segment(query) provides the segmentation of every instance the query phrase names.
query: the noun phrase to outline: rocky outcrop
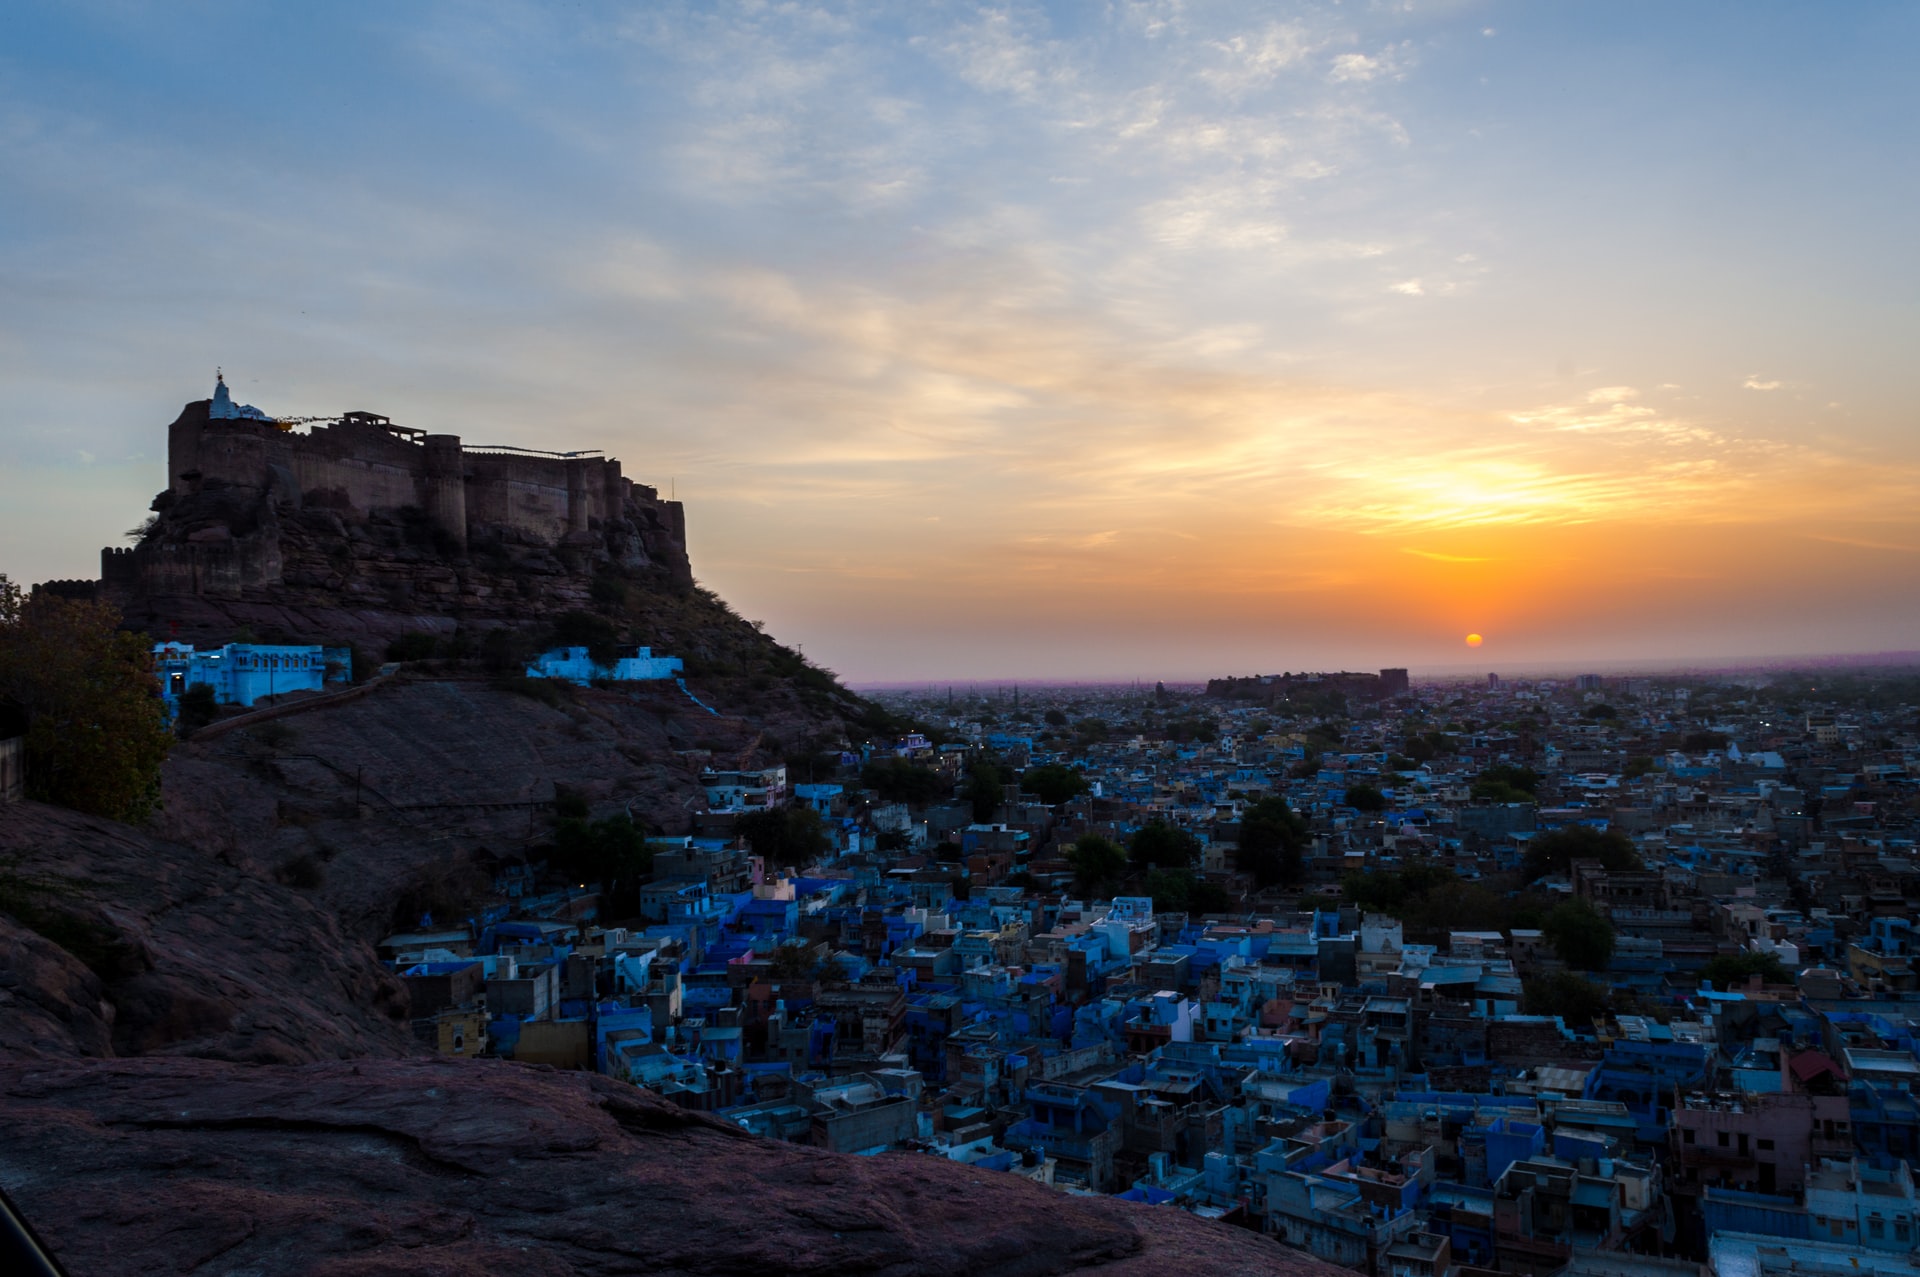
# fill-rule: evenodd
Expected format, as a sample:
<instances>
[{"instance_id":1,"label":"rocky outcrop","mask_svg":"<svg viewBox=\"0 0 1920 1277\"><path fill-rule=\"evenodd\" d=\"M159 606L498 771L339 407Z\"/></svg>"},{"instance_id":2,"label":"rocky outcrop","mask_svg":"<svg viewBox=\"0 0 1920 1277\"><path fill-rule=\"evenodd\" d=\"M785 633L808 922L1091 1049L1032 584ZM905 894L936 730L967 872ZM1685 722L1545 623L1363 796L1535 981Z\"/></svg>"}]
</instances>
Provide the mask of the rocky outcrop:
<instances>
[{"instance_id":1,"label":"rocky outcrop","mask_svg":"<svg viewBox=\"0 0 1920 1277\"><path fill-rule=\"evenodd\" d=\"M206 854L111 822L36 803L0 806L0 1057L110 1056L155 1053L274 1063L413 1053L405 989L376 959L367 942L344 933L333 911L308 894L261 875L247 859Z\"/></svg>"},{"instance_id":2,"label":"rocky outcrop","mask_svg":"<svg viewBox=\"0 0 1920 1277\"><path fill-rule=\"evenodd\" d=\"M381 1061L245 1068L199 1060L146 1060L0 1067L0 1182L76 1277L161 1272L313 1274L676 1274L763 1273L1028 1277L1077 1271L1118 1275L1215 1273L1331 1276L1339 1271L1258 1236L1170 1209L1066 1196L1026 1181L915 1153L860 1158L765 1141L607 1079L483 1061Z\"/></svg>"}]
</instances>

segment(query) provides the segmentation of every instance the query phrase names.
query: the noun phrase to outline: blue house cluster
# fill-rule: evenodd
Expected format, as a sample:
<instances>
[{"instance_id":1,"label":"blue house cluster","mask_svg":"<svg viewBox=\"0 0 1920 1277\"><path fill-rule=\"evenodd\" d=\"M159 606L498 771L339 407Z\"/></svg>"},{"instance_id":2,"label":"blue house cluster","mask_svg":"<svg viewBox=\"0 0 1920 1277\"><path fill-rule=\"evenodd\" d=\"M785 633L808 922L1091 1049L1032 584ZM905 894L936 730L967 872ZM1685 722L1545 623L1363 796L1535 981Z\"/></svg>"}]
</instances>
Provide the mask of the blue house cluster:
<instances>
[{"instance_id":1,"label":"blue house cluster","mask_svg":"<svg viewBox=\"0 0 1920 1277\"><path fill-rule=\"evenodd\" d=\"M412 993L416 1032L436 1050L602 1072L763 1136L852 1153L905 1152L1231 1222L1374 1277L1576 1272L1594 1277L1916 1270L1920 993L1914 979L1913 731L1893 721L1764 723L1724 710L1707 745L1682 685L1592 682L1414 690L1348 719L1337 739L1273 727L1273 707L1187 700L1179 731L1114 731L1125 720L1166 723L1124 696L1030 692L1019 710L949 712L945 730L849 749L834 775L789 786L784 768L701 772L708 810L691 814L692 832L658 841L635 916L605 917L598 883L554 885L537 863L502 870L492 905L469 918L386 937L382 949ZM1355 876L1417 868L1579 904L1609 921L1615 945L1590 971L1574 968L1540 928L1421 924L1354 902ZM1245 821L1264 798L1283 798L1304 824L1298 881L1265 891L1239 861ZM1187 864L1156 864L1117 893L1086 873L1073 849L1097 835L1124 847L1158 824L1185 834ZM1575 825L1626 833L1638 867L1579 860L1519 883L1531 838ZM804 807L827 847L807 864L767 864L736 832L755 812ZM1585 980L1605 1011L1533 1014L1542 988ZM1044 767L1077 775L1079 792L1048 803L1025 786ZM1713 986L1700 973L1715 958L1742 958L1759 974ZM1003 794L964 788L984 757L1002 767ZM892 787L902 762L945 782L917 794ZM1525 796L1486 787L1494 768L1525 766Z\"/></svg>"}]
</instances>

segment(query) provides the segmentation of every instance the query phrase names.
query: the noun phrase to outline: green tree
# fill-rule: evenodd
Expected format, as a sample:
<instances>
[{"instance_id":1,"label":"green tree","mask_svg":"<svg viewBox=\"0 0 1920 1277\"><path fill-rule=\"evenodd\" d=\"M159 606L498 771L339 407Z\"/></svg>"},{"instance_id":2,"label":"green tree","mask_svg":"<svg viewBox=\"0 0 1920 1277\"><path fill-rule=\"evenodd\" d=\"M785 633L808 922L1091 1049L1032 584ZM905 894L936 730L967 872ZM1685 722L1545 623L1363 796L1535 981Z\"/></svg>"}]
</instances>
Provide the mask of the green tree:
<instances>
[{"instance_id":1,"label":"green tree","mask_svg":"<svg viewBox=\"0 0 1920 1277\"><path fill-rule=\"evenodd\" d=\"M1187 912L1199 915L1228 913L1233 907L1233 898L1224 887L1184 869L1155 870L1146 877L1146 893L1153 898L1156 911Z\"/></svg>"},{"instance_id":2,"label":"green tree","mask_svg":"<svg viewBox=\"0 0 1920 1277\"><path fill-rule=\"evenodd\" d=\"M611 665L618 656L619 632L614 623L605 617L584 610L574 610L563 613L555 620L552 633L555 646L585 646L590 660L598 664Z\"/></svg>"},{"instance_id":3,"label":"green tree","mask_svg":"<svg viewBox=\"0 0 1920 1277\"><path fill-rule=\"evenodd\" d=\"M1540 777L1531 768L1510 764L1498 764L1483 770L1476 778L1470 790L1471 798L1503 803L1535 801Z\"/></svg>"},{"instance_id":4,"label":"green tree","mask_svg":"<svg viewBox=\"0 0 1920 1277\"><path fill-rule=\"evenodd\" d=\"M1566 874L1575 860L1597 860L1609 872L1622 872L1642 869L1642 862L1627 838L1616 831L1604 831L1583 825L1574 825L1537 834L1529 840L1521 868L1522 880L1530 882L1552 873Z\"/></svg>"},{"instance_id":5,"label":"green tree","mask_svg":"<svg viewBox=\"0 0 1920 1277\"><path fill-rule=\"evenodd\" d=\"M1127 854L1120 846L1102 835L1090 834L1080 838L1067 850L1066 859L1074 873L1076 886L1090 893L1103 886L1116 882L1125 871L1127 864Z\"/></svg>"},{"instance_id":6,"label":"green tree","mask_svg":"<svg viewBox=\"0 0 1920 1277\"><path fill-rule=\"evenodd\" d=\"M199 683L185 689L178 697L175 728L182 739L188 738L196 730L211 723L219 712L215 689L211 684Z\"/></svg>"},{"instance_id":7,"label":"green tree","mask_svg":"<svg viewBox=\"0 0 1920 1277\"><path fill-rule=\"evenodd\" d=\"M974 822L981 823L990 821L1002 803L1005 777L1000 767L990 759L979 759L971 767L965 789L965 796L971 805Z\"/></svg>"},{"instance_id":8,"label":"green tree","mask_svg":"<svg viewBox=\"0 0 1920 1277\"><path fill-rule=\"evenodd\" d=\"M1752 975L1760 975L1765 984L1793 984L1794 977L1777 956L1770 953L1747 952L1737 955L1721 955L1711 959L1702 969L1700 977L1722 992L1744 986Z\"/></svg>"},{"instance_id":9,"label":"green tree","mask_svg":"<svg viewBox=\"0 0 1920 1277\"><path fill-rule=\"evenodd\" d=\"M1555 907L1546 917L1542 929L1544 936L1564 963L1579 970L1598 971L1608 963L1614 946L1614 931L1608 920L1584 900L1568 900Z\"/></svg>"},{"instance_id":10,"label":"green tree","mask_svg":"<svg viewBox=\"0 0 1920 1277\"><path fill-rule=\"evenodd\" d=\"M1058 727L1066 726L1069 720L1065 712L1058 709L1049 709L1043 714L1044 721L1051 726Z\"/></svg>"},{"instance_id":11,"label":"green tree","mask_svg":"<svg viewBox=\"0 0 1920 1277\"><path fill-rule=\"evenodd\" d=\"M1308 842L1308 825L1282 798L1270 797L1253 804L1242 815L1235 866L1242 872L1250 874L1259 887L1297 883L1302 875L1305 849Z\"/></svg>"},{"instance_id":12,"label":"green tree","mask_svg":"<svg viewBox=\"0 0 1920 1277\"><path fill-rule=\"evenodd\" d=\"M1034 794L1049 805L1059 805L1086 791L1089 785L1081 771L1059 764L1048 764L1027 769L1022 775L1020 783L1023 790Z\"/></svg>"},{"instance_id":13,"label":"green tree","mask_svg":"<svg viewBox=\"0 0 1920 1277\"><path fill-rule=\"evenodd\" d=\"M639 889L650 877L657 848L648 842L641 831L625 813L593 822L581 816L565 816L557 823L551 867L575 882L600 884L603 916L610 919L631 917L639 913Z\"/></svg>"},{"instance_id":14,"label":"green tree","mask_svg":"<svg viewBox=\"0 0 1920 1277\"><path fill-rule=\"evenodd\" d=\"M777 980L796 981L808 978L818 967L817 956L813 945L795 941L776 945L769 956L772 976Z\"/></svg>"},{"instance_id":15,"label":"green tree","mask_svg":"<svg viewBox=\"0 0 1920 1277\"><path fill-rule=\"evenodd\" d=\"M1523 982L1523 1010L1528 1015L1559 1016L1569 1024L1585 1024L1607 1013L1609 1006L1608 992L1588 979L1572 972L1558 972L1549 977Z\"/></svg>"},{"instance_id":16,"label":"green tree","mask_svg":"<svg viewBox=\"0 0 1920 1277\"><path fill-rule=\"evenodd\" d=\"M1629 757L1623 768L1623 778L1630 781L1652 773L1655 769L1655 763L1653 757L1646 755L1634 755Z\"/></svg>"},{"instance_id":17,"label":"green tree","mask_svg":"<svg viewBox=\"0 0 1920 1277\"><path fill-rule=\"evenodd\" d=\"M1129 855L1133 864L1142 867L1152 865L1161 868L1186 868L1199 857L1201 846L1197 838L1189 832L1172 826L1156 817L1134 833L1129 843Z\"/></svg>"},{"instance_id":18,"label":"green tree","mask_svg":"<svg viewBox=\"0 0 1920 1277\"><path fill-rule=\"evenodd\" d=\"M753 853L761 857L767 868L808 865L832 847L823 820L811 807L796 806L755 812L739 818L735 825L736 832L748 841Z\"/></svg>"},{"instance_id":19,"label":"green tree","mask_svg":"<svg viewBox=\"0 0 1920 1277\"><path fill-rule=\"evenodd\" d=\"M1383 793L1373 785L1362 782L1348 786L1343 796L1343 803L1357 811L1373 814L1384 811L1388 803Z\"/></svg>"},{"instance_id":20,"label":"green tree","mask_svg":"<svg viewBox=\"0 0 1920 1277\"><path fill-rule=\"evenodd\" d=\"M867 764L861 771L861 784L866 788L876 791L883 800L921 805L931 802L948 788L941 776L932 770L896 756Z\"/></svg>"},{"instance_id":21,"label":"green tree","mask_svg":"<svg viewBox=\"0 0 1920 1277\"><path fill-rule=\"evenodd\" d=\"M119 613L112 606L42 595L25 601L9 579L0 574L0 701L13 701L26 715L27 796L122 821L143 821L159 799L160 768L173 738L167 728L148 639L119 629Z\"/></svg>"}]
</instances>

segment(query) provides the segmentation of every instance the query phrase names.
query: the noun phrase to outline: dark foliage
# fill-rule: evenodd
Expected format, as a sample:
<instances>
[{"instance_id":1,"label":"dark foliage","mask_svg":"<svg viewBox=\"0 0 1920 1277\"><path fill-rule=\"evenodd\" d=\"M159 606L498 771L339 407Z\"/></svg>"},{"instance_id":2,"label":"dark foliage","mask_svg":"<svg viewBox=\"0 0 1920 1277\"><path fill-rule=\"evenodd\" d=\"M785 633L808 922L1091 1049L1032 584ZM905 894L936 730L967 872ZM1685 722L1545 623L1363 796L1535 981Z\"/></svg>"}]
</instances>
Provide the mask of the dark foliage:
<instances>
[{"instance_id":1,"label":"dark foliage","mask_svg":"<svg viewBox=\"0 0 1920 1277\"><path fill-rule=\"evenodd\" d=\"M1083 774L1078 770L1058 764L1049 764L1027 769L1021 776L1020 781L1023 791L1032 793L1048 805L1059 805L1086 791L1088 786Z\"/></svg>"},{"instance_id":2,"label":"dark foliage","mask_svg":"<svg viewBox=\"0 0 1920 1277\"><path fill-rule=\"evenodd\" d=\"M831 844L822 818L810 807L792 807L752 813L739 819L735 828L770 868L806 865L828 850Z\"/></svg>"},{"instance_id":3,"label":"dark foliage","mask_svg":"<svg viewBox=\"0 0 1920 1277\"><path fill-rule=\"evenodd\" d=\"M1240 871L1252 875L1258 886L1293 885L1301 879L1308 836L1308 824L1281 798L1266 798L1252 805L1242 814L1236 864Z\"/></svg>"},{"instance_id":4,"label":"dark foliage","mask_svg":"<svg viewBox=\"0 0 1920 1277\"><path fill-rule=\"evenodd\" d=\"M1199 841L1192 833L1174 827L1159 819L1154 819L1135 832L1129 842L1129 860L1137 867L1153 866L1162 869L1187 868L1198 858L1201 848Z\"/></svg>"},{"instance_id":5,"label":"dark foliage","mask_svg":"<svg viewBox=\"0 0 1920 1277\"><path fill-rule=\"evenodd\" d=\"M1569 966L1586 971L1598 971L1606 966L1614 948L1614 931L1609 921L1584 900L1568 900L1558 905L1546 916L1541 929L1558 957Z\"/></svg>"},{"instance_id":6,"label":"dark foliage","mask_svg":"<svg viewBox=\"0 0 1920 1277\"><path fill-rule=\"evenodd\" d=\"M1566 874L1575 860L1598 860L1607 871L1616 872L1642 869L1642 862L1627 838L1616 831L1603 831L1581 824L1537 834L1529 840L1521 869L1522 880L1530 882L1549 874Z\"/></svg>"}]
</instances>

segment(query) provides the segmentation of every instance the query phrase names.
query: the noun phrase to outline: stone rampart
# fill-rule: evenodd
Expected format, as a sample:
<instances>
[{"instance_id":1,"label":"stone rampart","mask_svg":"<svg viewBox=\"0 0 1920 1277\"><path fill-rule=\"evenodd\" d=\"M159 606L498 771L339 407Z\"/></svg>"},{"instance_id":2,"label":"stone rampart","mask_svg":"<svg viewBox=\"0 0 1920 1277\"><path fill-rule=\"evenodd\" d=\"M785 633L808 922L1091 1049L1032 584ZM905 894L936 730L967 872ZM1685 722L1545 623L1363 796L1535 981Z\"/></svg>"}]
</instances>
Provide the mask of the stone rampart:
<instances>
[{"instance_id":1,"label":"stone rampart","mask_svg":"<svg viewBox=\"0 0 1920 1277\"><path fill-rule=\"evenodd\" d=\"M372 413L353 413L301 433L262 418L212 416L210 400L188 404L169 429L168 487L153 502L159 516L135 547L102 550L100 592L142 627L187 625L212 638L254 616L299 620L301 631L343 636L415 630L430 619L457 615L478 624L507 623L587 604L596 572L658 574L677 589L692 585L682 507L623 477L618 461L597 456L543 455L513 448L464 447L459 436L401 428Z\"/></svg>"},{"instance_id":2,"label":"stone rampart","mask_svg":"<svg viewBox=\"0 0 1920 1277\"><path fill-rule=\"evenodd\" d=\"M304 505L362 516L420 509L463 547L471 538L505 535L555 547L619 521L656 523L684 544L684 519L677 502L660 502L656 490L623 478L618 460L600 457L543 456L502 448L464 448L458 435L427 435L392 427L385 419L360 412L298 434L263 420L209 418L205 401L188 405L169 431L169 488L183 497L213 484L275 492ZM653 519L641 520L636 506L653 513Z\"/></svg>"}]
</instances>

